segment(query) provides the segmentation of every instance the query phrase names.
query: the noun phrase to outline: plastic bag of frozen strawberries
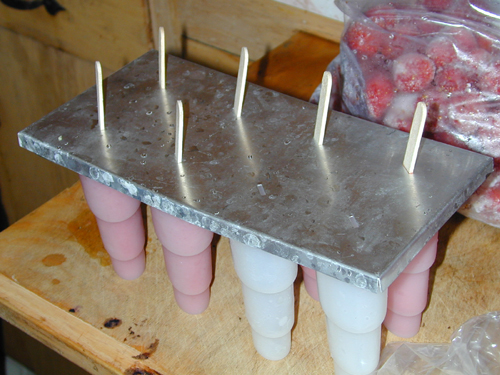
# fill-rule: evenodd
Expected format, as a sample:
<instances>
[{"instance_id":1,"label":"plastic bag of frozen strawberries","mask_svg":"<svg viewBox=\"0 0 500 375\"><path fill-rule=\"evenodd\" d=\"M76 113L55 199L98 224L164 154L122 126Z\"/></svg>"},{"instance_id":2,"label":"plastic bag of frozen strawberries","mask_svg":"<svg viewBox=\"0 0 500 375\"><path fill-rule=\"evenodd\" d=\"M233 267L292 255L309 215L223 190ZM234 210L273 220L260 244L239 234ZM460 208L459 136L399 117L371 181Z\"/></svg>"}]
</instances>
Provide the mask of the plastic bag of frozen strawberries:
<instances>
[{"instance_id":1,"label":"plastic bag of frozen strawberries","mask_svg":"<svg viewBox=\"0 0 500 375\"><path fill-rule=\"evenodd\" d=\"M417 102L424 101L428 108L425 136L436 140L491 156L495 159L495 170L478 190L460 209L460 213L500 228L500 2L492 0L396 0L391 2L380 0L335 0L337 5L345 14L345 26L341 42L341 53L328 67L334 79L330 104L332 108L378 123L408 132ZM319 87L310 99L316 103L319 95Z\"/></svg>"}]
</instances>

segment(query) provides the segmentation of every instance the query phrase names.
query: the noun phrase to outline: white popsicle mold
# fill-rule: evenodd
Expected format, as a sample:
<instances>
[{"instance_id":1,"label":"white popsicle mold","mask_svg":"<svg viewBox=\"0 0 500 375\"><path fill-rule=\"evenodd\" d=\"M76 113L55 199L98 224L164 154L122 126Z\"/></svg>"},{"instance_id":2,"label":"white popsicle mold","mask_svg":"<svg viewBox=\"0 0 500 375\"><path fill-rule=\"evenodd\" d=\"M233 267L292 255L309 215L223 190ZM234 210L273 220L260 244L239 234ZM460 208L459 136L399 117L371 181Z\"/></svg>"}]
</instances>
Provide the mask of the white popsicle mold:
<instances>
[{"instance_id":1,"label":"white popsicle mold","mask_svg":"<svg viewBox=\"0 0 500 375\"><path fill-rule=\"evenodd\" d=\"M275 338L282 337L290 331L294 323L294 297L293 284L281 292L275 293L260 293L242 283L243 296L246 309L246 316L253 330L262 335L271 338Z\"/></svg>"},{"instance_id":2,"label":"white popsicle mold","mask_svg":"<svg viewBox=\"0 0 500 375\"><path fill-rule=\"evenodd\" d=\"M427 304L428 292L429 270L433 263L436 257L438 240L438 235L435 234L405 269L388 288L388 309L384 324L388 330L400 337L407 338L414 336L419 332L422 314Z\"/></svg>"},{"instance_id":3,"label":"white popsicle mold","mask_svg":"<svg viewBox=\"0 0 500 375\"><path fill-rule=\"evenodd\" d=\"M151 207L153 224L158 238L162 244L167 271L174 290L174 296L179 307L184 311L190 314L199 314L206 310L209 304L210 294L210 285L212 278L212 267L211 244L213 237L212 232Z\"/></svg>"},{"instance_id":4,"label":"white popsicle mold","mask_svg":"<svg viewBox=\"0 0 500 375\"><path fill-rule=\"evenodd\" d=\"M317 277L318 289L320 302L326 316L330 352L334 362L336 372L352 375L367 375L376 369L380 356L381 325L384 319L387 309L387 292L377 294L344 282L318 272Z\"/></svg>"},{"instance_id":5,"label":"white popsicle mold","mask_svg":"<svg viewBox=\"0 0 500 375\"><path fill-rule=\"evenodd\" d=\"M132 280L137 278L145 271L145 233L140 205L139 201L116 190L84 176L80 175L80 178L85 196L89 207L95 216L104 246L111 258L114 270L123 279Z\"/></svg>"},{"instance_id":6,"label":"white popsicle mold","mask_svg":"<svg viewBox=\"0 0 500 375\"><path fill-rule=\"evenodd\" d=\"M291 330L287 332L284 336L275 338L270 338L259 334L259 333L252 329L252 337L254 346L259 354L266 359L271 360L279 360L285 358L291 350Z\"/></svg>"},{"instance_id":7,"label":"white popsicle mold","mask_svg":"<svg viewBox=\"0 0 500 375\"><path fill-rule=\"evenodd\" d=\"M293 262L277 256L241 243L235 240L230 239L234 266L237 274L241 281L247 319L252 328L252 334L254 345L258 353L268 360L282 360L289 352L291 347L291 329L294 323L294 291L293 284L297 274L298 266Z\"/></svg>"},{"instance_id":8,"label":"white popsicle mold","mask_svg":"<svg viewBox=\"0 0 500 375\"><path fill-rule=\"evenodd\" d=\"M335 375L342 373L352 375L365 375L370 374L377 368L380 357L381 331L381 324L374 330L364 333L353 333L342 329L330 320L327 319L327 333L331 355L334 360Z\"/></svg>"},{"instance_id":9,"label":"white popsicle mold","mask_svg":"<svg viewBox=\"0 0 500 375\"><path fill-rule=\"evenodd\" d=\"M297 264L288 260L269 253L265 251L243 244L235 240L230 239L233 260L235 269L240 279L244 284L261 293L277 293L286 289L293 283L297 275Z\"/></svg>"}]
</instances>

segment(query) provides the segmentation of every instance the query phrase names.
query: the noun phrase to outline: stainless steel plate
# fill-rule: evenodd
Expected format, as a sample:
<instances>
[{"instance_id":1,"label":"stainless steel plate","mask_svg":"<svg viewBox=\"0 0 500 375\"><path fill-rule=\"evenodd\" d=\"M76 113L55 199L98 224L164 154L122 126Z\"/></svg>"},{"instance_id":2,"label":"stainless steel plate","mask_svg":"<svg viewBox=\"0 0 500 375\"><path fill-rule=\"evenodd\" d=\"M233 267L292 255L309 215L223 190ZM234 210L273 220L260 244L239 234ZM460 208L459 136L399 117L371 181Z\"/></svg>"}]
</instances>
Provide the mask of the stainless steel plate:
<instances>
[{"instance_id":1,"label":"stainless steel plate","mask_svg":"<svg viewBox=\"0 0 500 375\"><path fill-rule=\"evenodd\" d=\"M241 118L237 119L232 109L236 83L235 78L172 56L168 57L166 92L158 86L157 51L150 51L105 80L106 130L102 133L97 123L95 88L91 88L18 134L21 146L43 157L192 223L374 292L384 291L425 244L485 179L494 167L491 158L426 139L422 143L414 175L408 174L402 165L408 134L336 112L330 112L324 146L318 146L312 141L317 106L252 84L248 84ZM182 99L184 106L186 130L184 161L179 165L174 157L175 102Z\"/></svg>"}]
</instances>

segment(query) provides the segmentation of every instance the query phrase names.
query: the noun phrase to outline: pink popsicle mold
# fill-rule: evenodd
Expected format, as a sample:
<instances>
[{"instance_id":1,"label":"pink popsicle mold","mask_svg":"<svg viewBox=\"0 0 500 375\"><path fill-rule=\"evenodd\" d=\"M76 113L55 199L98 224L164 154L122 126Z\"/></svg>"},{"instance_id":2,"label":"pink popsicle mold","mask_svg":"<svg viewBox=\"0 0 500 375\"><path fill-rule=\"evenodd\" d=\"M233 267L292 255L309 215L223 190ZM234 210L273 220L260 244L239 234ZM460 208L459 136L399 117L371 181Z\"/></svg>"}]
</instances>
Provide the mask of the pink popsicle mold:
<instances>
[{"instance_id":1,"label":"pink popsicle mold","mask_svg":"<svg viewBox=\"0 0 500 375\"><path fill-rule=\"evenodd\" d=\"M136 258L143 249L145 241L145 232L143 224L142 213L139 207L132 216L120 222L109 222L102 220L97 216L96 219L104 246L111 257L123 261L132 260L130 259Z\"/></svg>"},{"instance_id":2,"label":"pink popsicle mold","mask_svg":"<svg viewBox=\"0 0 500 375\"><path fill-rule=\"evenodd\" d=\"M210 295L210 286L212 279L212 253L211 244L204 250L198 254L190 256L182 256L174 253L163 247L166 268L174 290L174 296L179 307L186 312L190 314L198 314L204 312L208 306Z\"/></svg>"},{"instance_id":3,"label":"pink popsicle mold","mask_svg":"<svg viewBox=\"0 0 500 375\"><path fill-rule=\"evenodd\" d=\"M192 315L202 314L208 307L210 300L210 288L208 288L203 292L199 294L195 295L189 295L179 292L174 286L173 290L175 299L179 307L185 312Z\"/></svg>"},{"instance_id":4,"label":"pink popsicle mold","mask_svg":"<svg viewBox=\"0 0 500 375\"><path fill-rule=\"evenodd\" d=\"M169 214L154 208L151 208L153 222L156 234L161 243L170 251L179 255L186 256L195 255L203 251L212 242L213 236L213 232L195 225Z\"/></svg>"},{"instance_id":5,"label":"pink popsicle mold","mask_svg":"<svg viewBox=\"0 0 500 375\"><path fill-rule=\"evenodd\" d=\"M120 222L130 217L136 212L140 205L140 201L129 196L103 184L84 176L79 175L88 206L95 216L100 218L101 220L109 222Z\"/></svg>"},{"instance_id":6,"label":"pink popsicle mold","mask_svg":"<svg viewBox=\"0 0 500 375\"><path fill-rule=\"evenodd\" d=\"M319 296L318 291L317 280L316 271L310 268L301 265L301 266L303 273L303 277L304 283L306 290L310 296L312 298L317 301L319 301Z\"/></svg>"},{"instance_id":7,"label":"pink popsicle mold","mask_svg":"<svg viewBox=\"0 0 500 375\"><path fill-rule=\"evenodd\" d=\"M188 314L200 314L208 308L210 297L210 284L212 280L212 254L211 244L214 234L210 231L189 223L157 209L151 208L153 224L158 238L162 244L165 262L168 274L174 290L174 296L179 307Z\"/></svg>"},{"instance_id":8,"label":"pink popsicle mold","mask_svg":"<svg viewBox=\"0 0 500 375\"><path fill-rule=\"evenodd\" d=\"M427 304L428 291L429 271L436 257L438 238L438 233L428 241L428 242L404 270L388 288L388 310L384 324L388 330L400 337L409 338L414 336L419 332L422 314Z\"/></svg>"},{"instance_id":9,"label":"pink popsicle mold","mask_svg":"<svg viewBox=\"0 0 500 375\"><path fill-rule=\"evenodd\" d=\"M111 259L114 270L122 279L133 280L141 276L145 269L145 233L140 205L139 201L121 192L84 176L80 175L80 178L85 196L89 207L95 216L103 244Z\"/></svg>"},{"instance_id":10,"label":"pink popsicle mold","mask_svg":"<svg viewBox=\"0 0 500 375\"><path fill-rule=\"evenodd\" d=\"M129 280L133 280L141 276L145 269L146 259L145 252L141 251L137 257L129 260L121 260L115 259L111 257L112 264L114 269L118 276L124 279Z\"/></svg>"}]
</instances>

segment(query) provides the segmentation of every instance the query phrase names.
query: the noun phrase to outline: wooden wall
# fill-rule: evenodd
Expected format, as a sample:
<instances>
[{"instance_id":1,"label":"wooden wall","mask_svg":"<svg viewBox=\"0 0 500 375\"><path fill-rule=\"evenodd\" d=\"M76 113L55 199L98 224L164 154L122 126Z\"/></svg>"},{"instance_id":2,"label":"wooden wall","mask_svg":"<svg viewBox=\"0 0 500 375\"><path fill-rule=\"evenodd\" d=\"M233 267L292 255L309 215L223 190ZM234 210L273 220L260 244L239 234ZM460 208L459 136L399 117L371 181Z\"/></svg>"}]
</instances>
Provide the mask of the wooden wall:
<instances>
[{"instance_id":1,"label":"wooden wall","mask_svg":"<svg viewBox=\"0 0 500 375\"><path fill-rule=\"evenodd\" d=\"M16 133L94 84L93 61L100 60L107 75L113 72L155 46L158 27L163 26L166 31L168 52L228 73L236 74L241 46L247 46L252 60L256 60L300 30L332 40L339 40L342 27L341 23L270 0L58 0L67 9L54 16L49 15L43 7L28 11L14 10L0 3L0 185L3 203L10 222L16 221L76 181L77 175L18 147Z\"/></svg>"},{"instance_id":2,"label":"wooden wall","mask_svg":"<svg viewBox=\"0 0 500 375\"><path fill-rule=\"evenodd\" d=\"M1 196L10 224L24 216L76 181L76 174L41 158L19 147L17 137L18 132L94 84L94 61L101 61L105 76L141 55L156 45L158 27L163 26L166 31L168 52L230 74L236 74L241 47L246 45L254 61L287 40L298 31L304 31L338 42L342 28L341 23L269 0L58 0L67 9L54 16L49 15L43 8L27 11L14 10L0 3L0 182ZM12 327L7 325L5 332L7 353L40 374L59 373L72 366L47 349L42 353L43 347ZM66 373L77 373L74 368Z\"/></svg>"}]
</instances>

